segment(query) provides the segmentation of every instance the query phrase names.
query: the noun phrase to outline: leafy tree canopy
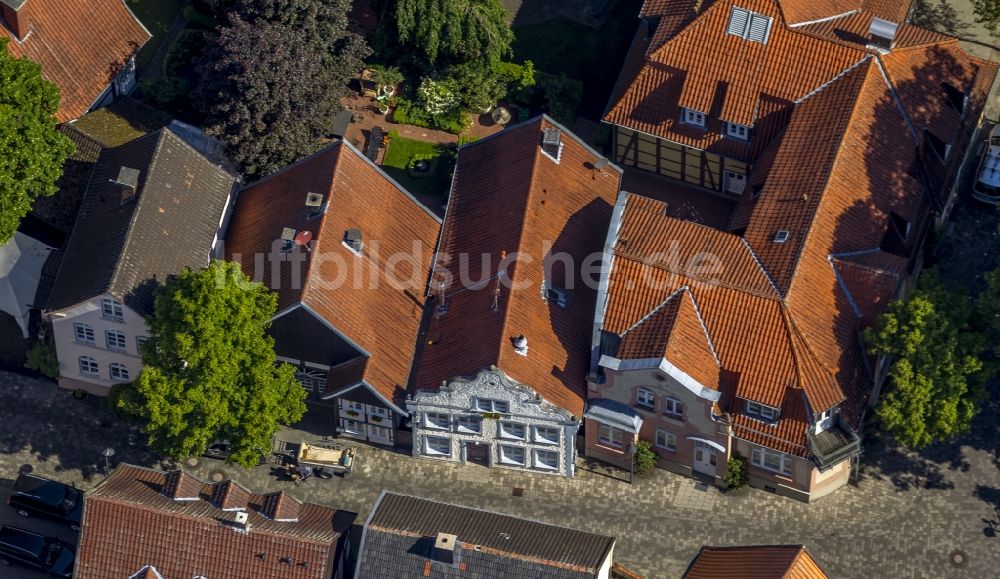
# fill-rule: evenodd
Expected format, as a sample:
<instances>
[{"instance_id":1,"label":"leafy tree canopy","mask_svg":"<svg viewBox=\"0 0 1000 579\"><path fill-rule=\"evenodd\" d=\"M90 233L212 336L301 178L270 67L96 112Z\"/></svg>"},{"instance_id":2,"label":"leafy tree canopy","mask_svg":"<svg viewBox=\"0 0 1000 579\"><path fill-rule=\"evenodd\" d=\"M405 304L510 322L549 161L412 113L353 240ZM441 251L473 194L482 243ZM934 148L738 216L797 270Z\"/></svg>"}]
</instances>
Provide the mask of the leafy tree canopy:
<instances>
[{"instance_id":1,"label":"leafy tree canopy","mask_svg":"<svg viewBox=\"0 0 1000 579\"><path fill-rule=\"evenodd\" d=\"M976 22L982 24L992 35L997 36L1000 32L1000 0L972 0L972 6Z\"/></svg>"},{"instance_id":2,"label":"leafy tree canopy","mask_svg":"<svg viewBox=\"0 0 1000 579\"><path fill-rule=\"evenodd\" d=\"M498 0L395 0L395 22L400 42L417 50L434 66L442 59L456 63L477 61L484 64L488 69L492 69L506 56L510 55L514 36L509 26L507 13Z\"/></svg>"},{"instance_id":3,"label":"leafy tree canopy","mask_svg":"<svg viewBox=\"0 0 1000 579\"><path fill-rule=\"evenodd\" d=\"M893 302L874 327L867 330L865 336L872 354L888 356L893 360L888 375L891 384L875 412L884 427L906 446L921 447L933 442L948 439L968 430L986 391L982 386L983 366L980 356L986 347L983 335L969 328L972 305L968 299L943 287L935 272L931 270L924 273L917 288L908 299Z\"/></svg>"},{"instance_id":4,"label":"leafy tree canopy","mask_svg":"<svg viewBox=\"0 0 1000 579\"><path fill-rule=\"evenodd\" d=\"M202 59L202 76L196 100L207 118L207 131L227 144L231 158L252 178L261 177L315 151L330 128L340 108L338 100L346 91L349 78L363 66L363 60L371 52L359 36L346 30L346 0L239 0L235 8L244 11L230 13L228 22L209 43Z\"/></svg>"},{"instance_id":5,"label":"leafy tree canopy","mask_svg":"<svg viewBox=\"0 0 1000 579\"><path fill-rule=\"evenodd\" d=\"M61 175L64 160L75 151L70 139L58 131L55 117L60 99L58 87L42 77L40 65L25 58L14 58L7 50L8 39L0 37L0 245L6 243L14 234L22 217L31 209L38 197L51 195L57 191L56 182Z\"/></svg>"},{"instance_id":6,"label":"leafy tree canopy","mask_svg":"<svg viewBox=\"0 0 1000 579\"><path fill-rule=\"evenodd\" d=\"M133 385L125 385L112 397L118 410L142 420L152 448L174 458L200 455L214 439L225 439L233 443L232 461L250 467L271 448L271 439L281 425L298 421L305 412L304 390L296 380L293 368L285 363L275 367L274 342L265 332L276 309L277 296L260 283L251 283L234 262L215 261L207 268L198 272L187 270L170 280L157 291L154 314L146 320L152 334L142 349L144 368Z\"/></svg>"}]
</instances>

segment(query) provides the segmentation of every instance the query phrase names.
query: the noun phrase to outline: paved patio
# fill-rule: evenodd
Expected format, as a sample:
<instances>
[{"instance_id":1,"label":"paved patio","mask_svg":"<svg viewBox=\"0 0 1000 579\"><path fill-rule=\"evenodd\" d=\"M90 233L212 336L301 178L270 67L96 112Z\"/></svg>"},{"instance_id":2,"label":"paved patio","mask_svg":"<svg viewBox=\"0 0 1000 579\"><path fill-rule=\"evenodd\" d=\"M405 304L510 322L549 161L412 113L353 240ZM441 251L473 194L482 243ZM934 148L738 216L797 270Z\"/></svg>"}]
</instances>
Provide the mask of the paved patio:
<instances>
[{"instance_id":1,"label":"paved patio","mask_svg":"<svg viewBox=\"0 0 1000 579\"><path fill-rule=\"evenodd\" d=\"M619 537L615 558L650 577L678 577L702 544L724 545L774 543L805 543L833 577L993 577L1000 562L1000 538L988 537L986 521L998 519L994 509L1000 504L1000 471L996 462L1000 437L997 419L1000 403L993 401L982 413L974 431L957 444L937 446L920 455L906 454L877 442L866 446L864 473L857 486L846 487L810 506L751 488L724 495L712 488L698 488L693 480L661 471L639 479L634 486L583 470L574 480L471 466L460 467L367 447L362 448L354 474L349 479L309 480L299 486L273 478L267 465L247 472L207 458L191 472L205 478L221 468L254 490L285 489L296 497L358 512L363 519L382 488L500 511ZM0 478L10 480L24 467L86 488L101 481L103 466L101 450L109 445L117 450L114 460L157 466L156 458L142 448L142 437L115 421L96 397L78 401L51 383L0 372L0 407L5 409L0 429ZM290 429L280 437L297 442L304 433ZM949 558L960 552L963 563L957 567ZM525 489L522 497L513 496L514 487ZM323 416L312 416L310 422L323 423Z\"/></svg>"}]
</instances>

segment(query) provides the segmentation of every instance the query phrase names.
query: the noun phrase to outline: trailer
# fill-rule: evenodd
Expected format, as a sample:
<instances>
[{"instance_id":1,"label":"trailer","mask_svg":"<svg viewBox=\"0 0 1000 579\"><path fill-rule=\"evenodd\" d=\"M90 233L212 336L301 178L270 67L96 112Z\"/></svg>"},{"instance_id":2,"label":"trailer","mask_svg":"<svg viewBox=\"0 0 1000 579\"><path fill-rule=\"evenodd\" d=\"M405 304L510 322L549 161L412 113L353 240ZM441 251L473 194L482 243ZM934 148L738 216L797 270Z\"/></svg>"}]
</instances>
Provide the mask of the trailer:
<instances>
[{"instance_id":1,"label":"trailer","mask_svg":"<svg viewBox=\"0 0 1000 579\"><path fill-rule=\"evenodd\" d=\"M303 440L299 446L296 456L296 463L300 466L305 466L313 468L318 476L325 472L340 474L343 477L347 477L352 470L356 455L356 448L332 441L309 441Z\"/></svg>"}]
</instances>

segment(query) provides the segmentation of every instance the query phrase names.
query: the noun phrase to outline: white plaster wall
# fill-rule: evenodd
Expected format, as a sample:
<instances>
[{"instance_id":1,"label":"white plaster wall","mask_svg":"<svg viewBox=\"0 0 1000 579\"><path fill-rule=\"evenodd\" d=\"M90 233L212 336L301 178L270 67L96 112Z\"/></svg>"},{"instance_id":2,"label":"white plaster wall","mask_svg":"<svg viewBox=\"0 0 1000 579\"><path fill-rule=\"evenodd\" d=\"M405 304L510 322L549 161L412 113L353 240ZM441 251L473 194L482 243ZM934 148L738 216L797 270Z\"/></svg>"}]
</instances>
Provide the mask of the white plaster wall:
<instances>
[{"instance_id":1,"label":"white plaster wall","mask_svg":"<svg viewBox=\"0 0 1000 579\"><path fill-rule=\"evenodd\" d=\"M74 381L95 385L94 393L106 393L114 383L110 378L109 364L114 363L123 364L128 370L130 378L134 380L142 368L137 346L136 336L149 336L149 331L142 316L123 305L124 322L109 320L102 317L100 301L102 296L97 296L92 299L77 305L50 314L54 339L59 365L61 384L64 377ZM122 352L106 349L105 330L117 330L125 334L126 342L126 351ZM84 344L76 341L74 327L74 323L86 323L95 329L95 345ZM96 377L82 374L79 367L79 356L90 356L96 360L100 369L100 375Z\"/></svg>"},{"instance_id":2,"label":"white plaster wall","mask_svg":"<svg viewBox=\"0 0 1000 579\"><path fill-rule=\"evenodd\" d=\"M556 474L572 477L575 457L575 440L580 423L572 421L571 414L538 398L533 390L492 371L483 371L474 381L455 380L437 392L419 391L407 405L409 412L414 415L413 438L413 455L461 463L463 441L488 445L490 466ZM458 416L480 416L480 412L473 409L473 398L480 398L507 402L510 410L500 419L482 419L480 433L458 432ZM537 469L532 467L534 449L559 452L559 470ZM426 436L448 438L451 442L451 457L442 457L424 454ZM525 447L525 466L500 463L499 445ZM559 445L534 442L533 426L556 427L561 433ZM518 422L525 425L525 440L500 438L500 421ZM427 411L451 415L449 430L428 427L425 418Z\"/></svg>"}]
</instances>

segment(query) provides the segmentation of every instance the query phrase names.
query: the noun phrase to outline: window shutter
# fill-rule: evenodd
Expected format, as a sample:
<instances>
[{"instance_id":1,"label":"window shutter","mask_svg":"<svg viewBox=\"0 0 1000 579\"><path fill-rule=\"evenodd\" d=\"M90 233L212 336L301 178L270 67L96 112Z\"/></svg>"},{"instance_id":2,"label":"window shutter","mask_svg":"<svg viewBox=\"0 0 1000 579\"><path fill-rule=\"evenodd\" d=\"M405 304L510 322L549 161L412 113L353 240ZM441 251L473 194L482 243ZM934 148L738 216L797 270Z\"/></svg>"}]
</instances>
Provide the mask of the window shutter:
<instances>
[{"instance_id":1,"label":"window shutter","mask_svg":"<svg viewBox=\"0 0 1000 579\"><path fill-rule=\"evenodd\" d=\"M748 11L734 7L732 11L727 31L730 34L743 37L746 29L747 24L750 19L750 14Z\"/></svg>"},{"instance_id":2,"label":"window shutter","mask_svg":"<svg viewBox=\"0 0 1000 579\"><path fill-rule=\"evenodd\" d=\"M754 14L750 19L750 23L747 38L749 40L764 43L766 43L771 22L770 17Z\"/></svg>"}]
</instances>

